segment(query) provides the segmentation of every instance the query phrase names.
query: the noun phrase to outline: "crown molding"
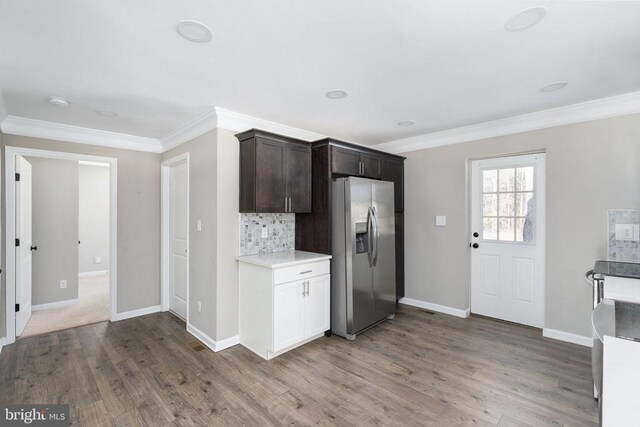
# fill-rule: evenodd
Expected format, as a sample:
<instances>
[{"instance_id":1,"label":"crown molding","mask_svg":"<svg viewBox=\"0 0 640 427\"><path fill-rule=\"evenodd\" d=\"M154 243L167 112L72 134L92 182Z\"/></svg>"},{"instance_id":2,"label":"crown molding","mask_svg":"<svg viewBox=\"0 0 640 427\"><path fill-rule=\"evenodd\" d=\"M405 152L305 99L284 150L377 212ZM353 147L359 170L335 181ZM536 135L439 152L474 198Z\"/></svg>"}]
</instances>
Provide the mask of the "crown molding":
<instances>
[{"instance_id":1,"label":"crown molding","mask_svg":"<svg viewBox=\"0 0 640 427\"><path fill-rule=\"evenodd\" d=\"M217 118L216 109L214 108L209 110L193 119L161 139L162 152L165 152L191 140L213 130L217 127Z\"/></svg>"},{"instance_id":2,"label":"crown molding","mask_svg":"<svg viewBox=\"0 0 640 427\"><path fill-rule=\"evenodd\" d=\"M240 132L255 128L306 141L313 141L327 137L321 134L266 120L227 110L215 106L217 121L217 127L237 132Z\"/></svg>"},{"instance_id":3,"label":"crown molding","mask_svg":"<svg viewBox=\"0 0 640 427\"><path fill-rule=\"evenodd\" d=\"M554 127L632 114L640 112L640 91L570 105L502 119L436 132L374 145L373 148L393 153L401 153L478 140L507 135Z\"/></svg>"},{"instance_id":4,"label":"crown molding","mask_svg":"<svg viewBox=\"0 0 640 427\"><path fill-rule=\"evenodd\" d=\"M158 153L162 152L161 142L157 139L137 136L81 127L8 115L0 124L0 129L7 134L40 138L69 142L115 148Z\"/></svg>"}]
</instances>

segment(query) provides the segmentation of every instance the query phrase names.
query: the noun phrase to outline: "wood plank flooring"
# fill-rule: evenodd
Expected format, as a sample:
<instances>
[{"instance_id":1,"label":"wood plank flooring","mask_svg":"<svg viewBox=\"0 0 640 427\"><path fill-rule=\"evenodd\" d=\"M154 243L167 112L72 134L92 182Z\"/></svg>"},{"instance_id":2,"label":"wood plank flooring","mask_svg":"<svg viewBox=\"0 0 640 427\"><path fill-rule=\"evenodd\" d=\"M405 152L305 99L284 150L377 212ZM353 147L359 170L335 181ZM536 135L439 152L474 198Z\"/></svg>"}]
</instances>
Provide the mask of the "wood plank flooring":
<instances>
[{"instance_id":1,"label":"wood plank flooring","mask_svg":"<svg viewBox=\"0 0 640 427\"><path fill-rule=\"evenodd\" d=\"M267 362L239 345L215 354L208 349L196 352L187 344L195 339L185 331L184 323L167 312L112 323L106 322L23 339L4 348L0 357L0 403L70 403L72 424L93 426L162 425L396 425L450 426L461 425L522 426L597 426L597 405L591 396L590 349L542 338L540 331L473 316L464 320L400 305L396 317L359 336L354 343L338 337L322 338Z\"/></svg>"}]
</instances>

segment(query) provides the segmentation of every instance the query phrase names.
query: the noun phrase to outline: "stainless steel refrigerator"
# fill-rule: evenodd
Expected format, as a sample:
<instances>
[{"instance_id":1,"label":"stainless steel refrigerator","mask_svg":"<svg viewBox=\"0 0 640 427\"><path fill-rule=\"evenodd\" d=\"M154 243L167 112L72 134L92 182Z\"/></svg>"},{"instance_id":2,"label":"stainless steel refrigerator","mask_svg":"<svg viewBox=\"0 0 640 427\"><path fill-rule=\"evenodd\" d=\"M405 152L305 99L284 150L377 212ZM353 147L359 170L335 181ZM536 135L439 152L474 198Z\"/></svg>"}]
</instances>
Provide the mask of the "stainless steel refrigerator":
<instances>
[{"instance_id":1,"label":"stainless steel refrigerator","mask_svg":"<svg viewBox=\"0 0 640 427\"><path fill-rule=\"evenodd\" d=\"M386 319L394 317L396 307L394 183L353 177L338 179L332 182L332 237L331 298L331 332L353 340L357 334Z\"/></svg>"}]
</instances>

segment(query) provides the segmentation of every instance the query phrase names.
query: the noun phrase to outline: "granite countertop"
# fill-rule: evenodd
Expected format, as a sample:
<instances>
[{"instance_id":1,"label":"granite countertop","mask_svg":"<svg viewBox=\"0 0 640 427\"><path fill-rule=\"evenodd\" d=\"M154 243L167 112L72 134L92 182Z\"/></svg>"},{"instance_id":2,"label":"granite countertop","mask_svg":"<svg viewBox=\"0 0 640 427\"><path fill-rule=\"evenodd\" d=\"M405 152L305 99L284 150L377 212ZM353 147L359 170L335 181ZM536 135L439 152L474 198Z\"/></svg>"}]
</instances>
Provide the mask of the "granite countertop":
<instances>
[{"instance_id":1,"label":"granite countertop","mask_svg":"<svg viewBox=\"0 0 640 427\"><path fill-rule=\"evenodd\" d=\"M284 251L271 253L253 255L241 256L235 257L240 262L242 262L270 268L277 268L288 267L303 264L331 259L331 255L322 254L303 251L292 250L288 251Z\"/></svg>"},{"instance_id":2,"label":"granite countertop","mask_svg":"<svg viewBox=\"0 0 640 427\"><path fill-rule=\"evenodd\" d=\"M640 263L609 261L597 260L593 271L594 275L611 276L635 279L640 279Z\"/></svg>"}]
</instances>

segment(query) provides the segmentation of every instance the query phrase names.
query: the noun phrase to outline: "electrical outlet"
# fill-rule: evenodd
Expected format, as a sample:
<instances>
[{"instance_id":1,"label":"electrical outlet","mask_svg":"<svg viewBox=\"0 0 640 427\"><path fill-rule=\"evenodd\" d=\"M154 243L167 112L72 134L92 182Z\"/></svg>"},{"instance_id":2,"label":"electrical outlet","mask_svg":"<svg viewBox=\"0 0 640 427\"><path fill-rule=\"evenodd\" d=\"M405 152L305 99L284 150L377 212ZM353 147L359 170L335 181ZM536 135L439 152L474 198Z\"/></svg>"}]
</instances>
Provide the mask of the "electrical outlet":
<instances>
[{"instance_id":1,"label":"electrical outlet","mask_svg":"<svg viewBox=\"0 0 640 427\"><path fill-rule=\"evenodd\" d=\"M66 289L67 287L67 280L60 280L60 289Z\"/></svg>"},{"instance_id":2,"label":"electrical outlet","mask_svg":"<svg viewBox=\"0 0 640 427\"><path fill-rule=\"evenodd\" d=\"M615 224L615 239L619 241L636 241L640 240L640 224Z\"/></svg>"},{"instance_id":3,"label":"electrical outlet","mask_svg":"<svg viewBox=\"0 0 640 427\"><path fill-rule=\"evenodd\" d=\"M263 226L262 231L261 237L264 238L268 238L268 228Z\"/></svg>"},{"instance_id":4,"label":"electrical outlet","mask_svg":"<svg viewBox=\"0 0 640 427\"><path fill-rule=\"evenodd\" d=\"M197 313L200 314L201 314L202 308L202 304L199 300L197 303Z\"/></svg>"},{"instance_id":5,"label":"electrical outlet","mask_svg":"<svg viewBox=\"0 0 640 427\"><path fill-rule=\"evenodd\" d=\"M101 264L102 262L102 258L100 256L96 256L94 259L94 263L97 264Z\"/></svg>"},{"instance_id":6,"label":"electrical outlet","mask_svg":"<svg viewBox=\"0 0 640 427\"><path fill-rule=\"evenodd\" d=\"M199 218L196 222L196 227L198 232L201 232L202 230L202 222Z\"/></svg>"}]
</instances>

